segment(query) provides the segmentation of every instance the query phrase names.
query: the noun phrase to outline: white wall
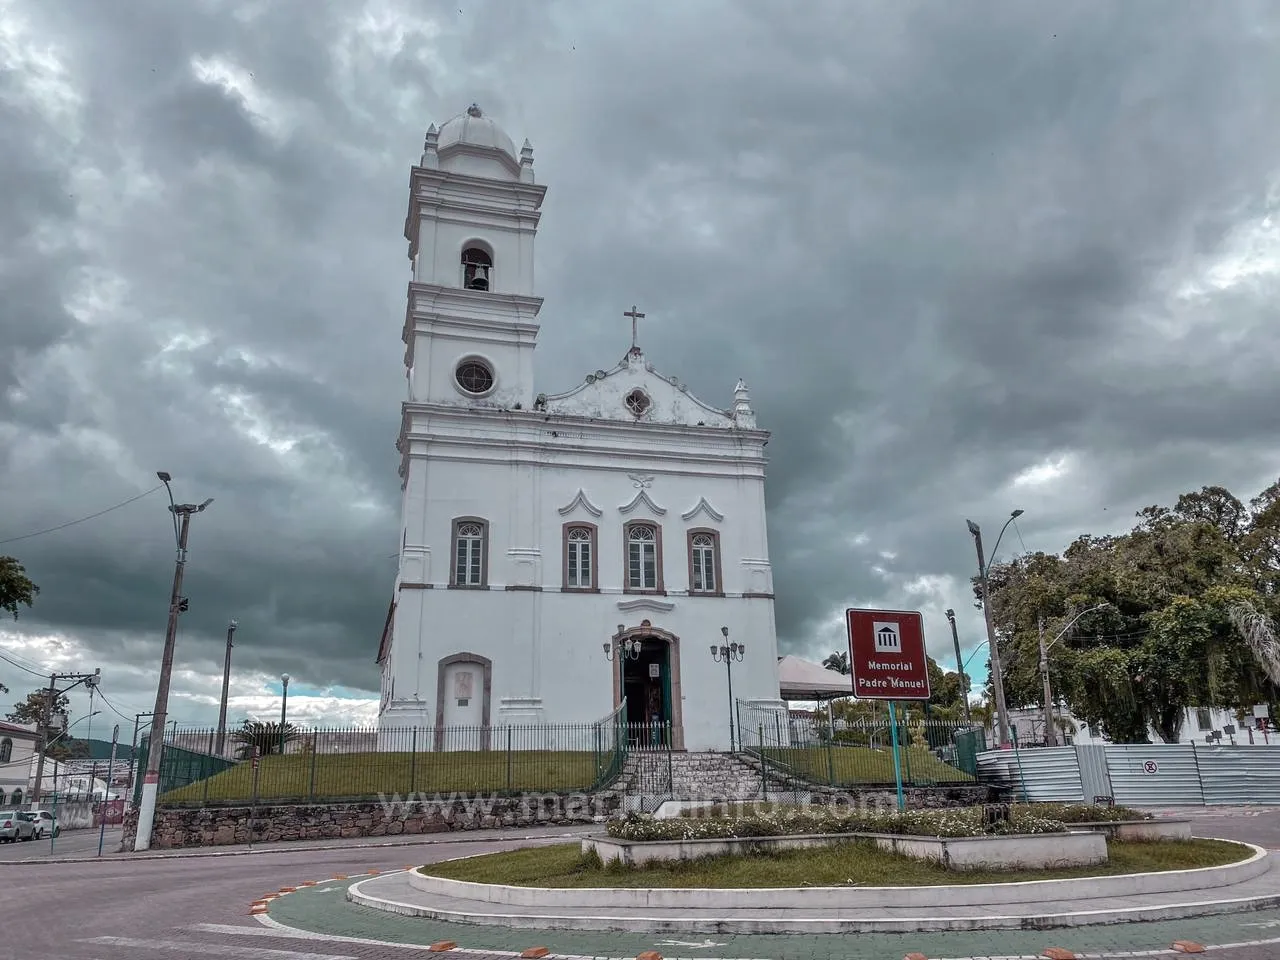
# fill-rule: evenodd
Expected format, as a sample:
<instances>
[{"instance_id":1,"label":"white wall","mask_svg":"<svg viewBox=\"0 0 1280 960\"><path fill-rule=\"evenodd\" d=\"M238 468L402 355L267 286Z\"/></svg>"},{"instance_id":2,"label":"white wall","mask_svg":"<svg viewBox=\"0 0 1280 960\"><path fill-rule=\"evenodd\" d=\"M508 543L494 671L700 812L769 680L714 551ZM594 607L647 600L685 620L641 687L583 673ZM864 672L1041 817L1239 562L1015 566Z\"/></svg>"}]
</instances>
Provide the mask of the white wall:
<instances>
[{"instance_id":1,"label":"white wall","mask_svg":"<svg viewBox=\"0 0 1280 960\"><path fill-rule=\"evenodd\" d=\"M384 725L433 726L439 659L465 651L493 660L491 723L503 723L503 699L538 700L517 705L520 722L583 722L598 719L613 709L613 669L601 648L621 624L630 629L645 619L680 638L680 672L686 748L728 747L726 670L710 656L726 625L731 640L747 644L747 658L733 668L736 698L774 700L778 697L771 571L764 525L763 471L729 463L689 465L664 464L662 454L631 453L647 470L629 464L619 452L602 449L593 454L547 451L544 459L572 461L534 465L512 450L490 460L438 441L429 448L446 459L412 456L406 490L405 546L386 683L394 683L394 693ZM624 522L642 518L662 528L664 596L624 592ZM488 590L450 589L452 519L461 516L480 516L489 522ZM599 593L563 593L563 527L566 522L591 523L597 530ZM719 531L723 597L689 596L687 530L706 527ZM661 513L642 500L627 512L641 491L629 474L654 479L643 491Z\"/></svg>"}]
</instances>

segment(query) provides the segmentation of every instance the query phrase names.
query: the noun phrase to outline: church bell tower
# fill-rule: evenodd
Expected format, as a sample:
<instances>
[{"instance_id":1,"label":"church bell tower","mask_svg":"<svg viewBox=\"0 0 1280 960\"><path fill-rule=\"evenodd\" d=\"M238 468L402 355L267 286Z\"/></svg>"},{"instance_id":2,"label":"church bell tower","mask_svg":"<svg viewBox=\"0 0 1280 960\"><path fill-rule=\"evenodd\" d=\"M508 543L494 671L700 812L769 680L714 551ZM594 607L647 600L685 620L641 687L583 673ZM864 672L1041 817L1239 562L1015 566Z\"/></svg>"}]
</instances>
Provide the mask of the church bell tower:
<instances>
[{"instance_id":1,"label":"church bell tower","mask_svg":"<svg viewBox=\"0 0 1280 960\"><path fill-rule=\"evenodd\" d=\"M420 164L412 170L405 231L412 268L404 333L409 402L528 410L533 404L533 354L542 299L534 295L534 243L546 187L534 183L533 150L527 139L518 152L509 136L474 104L464 113L427 132Z\"/></svg>"}]
</instances>

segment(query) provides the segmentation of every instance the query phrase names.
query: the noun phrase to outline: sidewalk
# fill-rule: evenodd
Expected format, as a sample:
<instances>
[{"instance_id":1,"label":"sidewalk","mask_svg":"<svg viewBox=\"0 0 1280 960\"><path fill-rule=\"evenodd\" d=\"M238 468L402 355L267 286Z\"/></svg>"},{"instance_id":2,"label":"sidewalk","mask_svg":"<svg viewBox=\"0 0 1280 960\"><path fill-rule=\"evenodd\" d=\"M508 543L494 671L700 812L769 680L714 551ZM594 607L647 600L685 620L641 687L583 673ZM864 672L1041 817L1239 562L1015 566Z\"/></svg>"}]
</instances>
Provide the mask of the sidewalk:
<instances>
[{"instance_id":1,"label":"sidewalk","mask_svg":"<svg viewBox=\"0 0 1280 960\"><path fill-rule=\"evenodd\" d=\"M482 842L518 842L578 835L588 832L589 826L579 825L566 827L464 830L440 833L342 839L336 838L189 848L140 852L119 850L121 834L117 828L114 837L108 832L102 858L97 856L98 831L93 831L91 849L80 849L85 844L76 844L72 850L63 852L71 838L78 840L83 831L65 833L55 842L54 853L50 856L48 841L24 845L9 845L4 851L9 857L0 856L0 870L6 865L22 865L192 858L203 858L271 854L304 853L316 851L379 848L413 847Z\"/></svg>"}]
</instances>

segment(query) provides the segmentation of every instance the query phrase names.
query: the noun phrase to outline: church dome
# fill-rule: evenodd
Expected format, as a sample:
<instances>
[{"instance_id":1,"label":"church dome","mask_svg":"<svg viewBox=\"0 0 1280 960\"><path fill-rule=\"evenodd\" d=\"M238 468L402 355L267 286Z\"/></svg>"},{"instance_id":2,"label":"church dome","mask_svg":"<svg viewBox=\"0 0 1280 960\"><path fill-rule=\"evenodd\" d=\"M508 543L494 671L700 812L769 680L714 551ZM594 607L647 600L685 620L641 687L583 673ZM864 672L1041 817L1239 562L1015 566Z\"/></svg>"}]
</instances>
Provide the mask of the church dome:
<instances>
[{"instance_id":1,"label":"church dome","mask_svg":"<svg viewBox=\"0 0 1280 960\"><path fill-rule=\"evenodd\" d=\"M466 112L445 122L439 129L438 149L442 154L456 146L469 146L498 150L505 154L514 162L518 163L518 156L512 140L493 120L483 115L479 107L473 104Z\"/></svg>"}]
</instances>

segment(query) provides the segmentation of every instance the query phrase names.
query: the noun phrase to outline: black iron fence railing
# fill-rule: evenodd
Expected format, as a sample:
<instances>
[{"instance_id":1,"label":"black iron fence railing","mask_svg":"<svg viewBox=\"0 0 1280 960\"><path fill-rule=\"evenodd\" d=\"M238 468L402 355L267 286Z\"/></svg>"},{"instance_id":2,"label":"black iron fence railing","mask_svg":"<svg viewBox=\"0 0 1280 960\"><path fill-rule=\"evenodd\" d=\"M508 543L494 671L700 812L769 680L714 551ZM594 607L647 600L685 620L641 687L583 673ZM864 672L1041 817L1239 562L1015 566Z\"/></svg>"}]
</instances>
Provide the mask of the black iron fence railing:
<instances>
[{"instance_id":1,"label":"black iron fence railing","mask_svg":"<svg viewBox=\"0 0 1280 960\"><path fill-rule=\"evenodd\" d=\"M776 708L738 701L736 710L742 751L759 763L765 776L785 784L797 780L835 787L895 784L893 733L888 720L826 721L825 717L798 722ZM976 781L976 754L986 746L984 734L962 722L928 720L913 711L904 711L897 723L900 768L904 784L919 786L966 783Z\"/></svg>"},{"instance_id":2,"label":"black iron fence railing","mask_svg":"<svg viewBox=\"0 0 1280 960\"><path fill-rule=\"evenodd\" d=\"M213 752L213 730L181 730L166 734L159 786L159 803L168 806L230 805L254 802L303 802L468 795L515 795L529 793L568 793L601 790L618 778L630 751L669 749L670 729L636 729L624 723L625 703L607 717L594 723L447 727L286 729L266 737L260 729L229 732L221 757ZM140 781L134 788L135 803L140 798ZM148 745L145 738L139 755L145 757Z\"/></svg>"}]
</instances>

